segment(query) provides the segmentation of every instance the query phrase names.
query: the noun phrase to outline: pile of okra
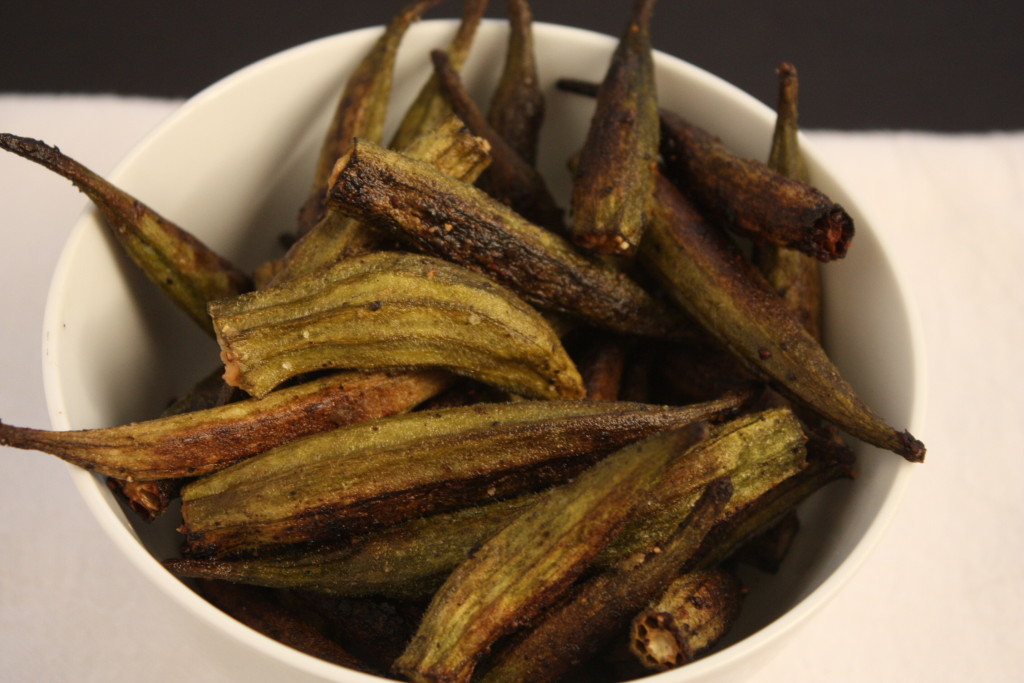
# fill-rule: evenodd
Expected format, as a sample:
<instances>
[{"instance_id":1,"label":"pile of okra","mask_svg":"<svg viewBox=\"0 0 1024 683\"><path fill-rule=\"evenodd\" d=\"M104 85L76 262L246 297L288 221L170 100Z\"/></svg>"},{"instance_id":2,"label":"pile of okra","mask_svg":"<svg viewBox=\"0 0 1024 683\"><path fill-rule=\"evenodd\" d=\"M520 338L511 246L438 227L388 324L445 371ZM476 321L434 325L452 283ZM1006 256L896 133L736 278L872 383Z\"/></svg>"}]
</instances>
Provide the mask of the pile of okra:
<instances>
[{"instance_id":1,"label":"pile of okra","mask_svg":"<svg viewBox=\"0 0 1024 683\"><path fill-rule=\"evenodd\" d=\"M535 165L546 105L535 62L531 11L525 0L507 0L507 56L489 104L475 103L459 76L487 2L467 0L452 43L431 53L431 74L389 141L382 139L396 57L404 32L438 0L420 0L396 14L346 82L315 166L312 185L278 258L248 274L152 209L44 142L3 133L0 145L67 178L93 201L128 257L220 346L210 374L153 420L106 428L51 432L0 424L0 444L47 452L103 476L130 513L151 520L180 500L181 554L162 563L217 606L273 638L325 660L383 677L414 681L622 681L680 666L713 651L740 611L745 591L737 567L774 573L798 530L797 505L827 484L856 475L850 437L922 462L924 444L889 425L860 400L821 347L821 268L845 255L854 233L850 215L812 185L798 145L796 69L779 65L777 120L767 161L740 158L713 134L658 106L649 26L655 0L636 0L601 82L557 81L562 98L589 98L594 110L581 150L568 160L572 195L560 206Z\"/></svg>"}]
</instances>

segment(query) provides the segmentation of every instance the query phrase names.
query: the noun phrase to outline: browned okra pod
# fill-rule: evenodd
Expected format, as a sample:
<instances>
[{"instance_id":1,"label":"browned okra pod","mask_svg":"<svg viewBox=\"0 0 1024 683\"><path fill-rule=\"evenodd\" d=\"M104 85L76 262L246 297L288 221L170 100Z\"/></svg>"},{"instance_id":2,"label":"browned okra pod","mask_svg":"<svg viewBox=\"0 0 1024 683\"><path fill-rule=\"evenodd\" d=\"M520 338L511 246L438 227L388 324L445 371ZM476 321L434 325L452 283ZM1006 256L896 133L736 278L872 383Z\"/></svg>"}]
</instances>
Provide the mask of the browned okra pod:
<instances>
[{"instance_id":1,"label":"browned okra pod","mask_svg":"<svg viewBox=\"0 0 1024 683\"><path fill-rule=\"evenodd\" d=\"M631 624L629 642L631 651L646 668L656 671L663 671L684 665L703 655L726 633L739 614L745 590L738 577L732 572L722 569L713 569L685 573L669 585L659 598L634 617Z\"/></svg>"},{"instance_id":2,"label":"browned okra pod","mask_svg":"<svg viewBox=\"0 0 1024 683\"><path fill-rule=\"evenodd\" d=\"M793 249L771 244L755 243L752 247L752 259L772 286L797 314L803 324L816 339L821 340L821 311L822 289L819 263L816 258ZM792 64L784 63L778 67L779 89L776 120L768 166L788 178L807 183L811 180L799 146L798 101L798 78L796 69Z\"/></svg>"},{"instance_id":3,"label":"browned okra pod","mask_svg":"<svg viewBox=\"0 0 1024 683\"><path fill-rule=\"evenodd\" d=\"M525 162L533 166L536 162L540 131L545 113L545 98L540 88L533 39L533 16L528 0L506 0L509 29L505 63L497 86L491 98L487 114L487 118L491 126Z\"/></svg>"},{"instance_id":4,"label":"browned okra pod","mask_svg":"<svg viewBox=\"0 0 1024 683\"><path fill-rule=\"evenodd\" d=\"M515 631L563 595L588 564L641 505L645 495L671 460L704 437L707 428L699 424L650 437L619 451L599 462L568 484L546 492L541 499L494 536L454 571L434 596L414 637L394 666L394 671L418 682L468 682L478 662L499 638ZM515 680L536 680L529 677Z\"/></svg>"},{"instance_id":5,"label":"browned okra pod","mask_svg":"<svg viewBox=\"0 0 1024 683\"><path fill-rule=\"evenodd\" d=\"M275 267L275 271L266 286L280 284L328 266L340 259L353 257L378 249L388 238L372 226L339 212L332 203L323 208L323 217L311 230L299 238ZM469 183L475 182L490 162L490 150L487 142L471 133L457 116L452 115L430 131L412 141L402 152L410 158L430 164L447 174Z\"/></svg>"},{"instance_id":6,"label":"browned okra pod","mask_svg":"<svg viewBox=\"0 0 1024 683\"><path fill-rule=\"evenodd\" d=\"M706 214L730 229L755 241L793 248L825 262L845 257L854 233L854 222L843 208L813 186L785 176L756 160L739 157L718 138L674 113L661 110L661 150L666 173L674 183L690 195Z\"/></svg>"},{"instance_id":7,"label":"browned okra pod","mask_svg":"<svg viewBox=\"0 0 1024 683\"><path fill-rule=\"evenodd\" d=\"M411 520L344 542L251 557L171 560L165 564L178 576L210 578L352 596L380 595L400 599L421 599L429 597L452 570L486 540L537 499L537 493L529 493L511 499L469 507ZM713 480L727 475L736 483L729 507L746 505L805 466L802 429L789 409L775 409L758 414L741 416L713 428L709 438L672 461L644 509L644 514L631 521L593 561L595 569L607 568L663 539L690 513L703 488Z\"/></svg>"},{"instance_id":8,"label":"browned okra pod","mask_svg":"<svg viewBox=\"0 0 1024 683\"><path fill-rule=\"evenodd\" d=\"M357 657L316 628L302 614L282 603L272 591L255 587L212 581L200 581L197 592L218 608L247 626L277 641L302 652L338 665L367 673L380 675L384 672Z\"/></svg>"},{"instance_id":9,"label":"browned okra pod","mask_svg":"<svg viewBox=\"0 0 1024 683\"><path fill-rule=\"evenodd\" d=\"M0 135L0 147L37 163L69 180L94 203L124 251L155 285L199 326L212 335L213 331L205 307L209 301L248 291L252 286L248 276L213 251L193 235L157 213L141 202L51 146L37 140L4 133Z\"/></svg>"},{"instance_id":10,"label":"browned okra pod","mask_svg":"<svg viewBox=\"0 0 1024 683\"><path fill-rule=\"evenodd\" d=\"M400 44L408 28L430 7L437 4L441 0L420 0L406 6L393 17L371 49L349 77L338 101L327 132L320 148L308 197L300 209L298 219L298 235L303 235L315 226L322 218L329 177L336 160L355 137L360 137L378 142L382 141L383 129L391 93L395 62Z\"/></svg>"},{"instance_id":11,"label":"browned okra pod","mask_svg":"<svg viewBox=\"0 0 1024 683\"><path fill-rule=\"evenodd\" d=\"M436 75L432 73L419 91L416 98L406 111L388 147L395 149L403 149L419 136L432 129L451 114L451 109L441 91ZM488 5L488 0L464 0L461 22L447 49L450 61L456 70L460 70L467 59L480 23Z\"/></svg>"},{"instance_id":12,"label":"browned okra pod","mask_svg":"<svg viewBox=\"0 0 1024 683\"><path fill-rule=\"evenodd\" d=\"M524 401L417 412L358 424L285 444L239 464L193 481L182 491L184 528L192 556L225 556L242 551L338 538L421 516L511 497L568 479L599 458L645 436L707 418L717 418L739 406L741 398L729 397L716 402L676 408L614 402L555 401Z\"/></svg>"},{"instance_id":13,"label":"browned okra pod","mask_svg":"<svg viewBox=\"0 0 1024 683\"><path fill-rule=\"evenodd\" d=\"M453 179L432 167L369 143L358 141L339 166L330 199L343 211L392 232L418 249L483 273L520 294L523 298L541 309L561 313L613 331L649 336L664 336L679 333L680 317L615 268L594 257L583 255L565 239L533 224L474 186Z\"/></svg>"},{"instance_id":14,"label":"browned okra pod","mask_svg":"<svg viewBox=\"0 0 1024 683\"><path fill-rule=\"evenodd\" d=\"M772 382L779 391L854 436L870 444L898 453L913 463L924 460L925 446L906 431L901 432L890 426L861 401L822 348L729 238L697 212L694 206L663 175L659 177L650 211L650 222L641 257L653 274L661 279L674 300L756 374Z\"/></svg>"},{"instance_id":15,"label":"browned okra pod","mask_svg":"<svg viewBox=\"0 0 1024 683\"><path fill-rule=\"evenodd\" d=\"M630 255L635 252L645 228L645 213L653 185L658 154L659 136L658 110L649 27L655 0L635 0L630 20L612 56L610 65L598 89L595 110L574 172L571 205L573 218L569 233L577 244L600 253Z\"/></svg>"},{"instance_id":16,"label":"browned okra pod","mask_svg":"<svg viewBox=\"0 0 1024 683\"><path fill-rule=\"evenodd\" d=\"M491 196L509 206L528 220L556 232L564 232L563 214L551 194L543 177L535 167L523 159L491 125L469 94L445 52L436 49L431 56L440 87L451 107L473 132L487 140L491 146L491 164L481 175L477 184Z\"/></svg>"},{"instance_id":17,"label":"browned okra pod","mask_svg":"<svg viewBox=\"0 0 1024 683\"><path fill-rule=\"evenodd\" d=\"M690 513L669 536L613 567L600 572L574 588L570 596L540 617L524 636L499 653L494 664L481 679L481 683L554 683L599 652L622 627L624 618L639 611L692 562L704 538L721 514L732 493L731 482L727 478L717 480L708 485Z\"/></svg>"},{"instance_id":18,"label":"browned okra pod","mask_svg":"<svg viewBox=\"0 0 1024 683\"><path fill-rule=\"evenodd\" d=\"M52 431L16 427L0 423L0 445L46 452L77 466L124 480L147 481L197 476L217 470L294 439L357 422L407 411L451 384L450 374L428 370L415 373L340 373L281 390L261 400L250 399L218 407L112 427L66 431Z\"/></svg>"}]
</instances>

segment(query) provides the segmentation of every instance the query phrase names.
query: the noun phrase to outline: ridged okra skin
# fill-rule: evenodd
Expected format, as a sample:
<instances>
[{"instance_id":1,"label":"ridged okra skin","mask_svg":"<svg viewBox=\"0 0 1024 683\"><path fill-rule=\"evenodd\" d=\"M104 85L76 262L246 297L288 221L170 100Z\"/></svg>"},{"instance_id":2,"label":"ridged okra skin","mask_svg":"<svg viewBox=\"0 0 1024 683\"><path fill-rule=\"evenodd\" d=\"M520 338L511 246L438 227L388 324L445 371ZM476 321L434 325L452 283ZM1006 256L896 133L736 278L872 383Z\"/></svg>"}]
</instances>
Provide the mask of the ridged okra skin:
<instances>
[{"instance_id":1,"label":"ridged okra skin","mask_svg":"<svg viewBox=\"0 0 1024 683\"><path fill-rule=\"evenodd\" d=\"M0 147L41 165L68 179L94 203L122 249L156 287L202 329L212 335L213 331L206 310L208 301L236 295L252 288L250 278L226 259L213 251L195 236L57 149L38 140L2 133L0 137Z\"/></svg>"},{"instance_id":2,"label":"ridged okra skin","mask_svg":"<svg viewBox=\"0 0 1024 683\"><path fill-rule=\"evenodd\" d=\"M438 4L441 0L420 0L406 6L393 17L371 49L349 77L343 89L320 149L309 194L299 213L298 235L303 235L319 222L323 213L330 174L336 160L342 154L353 138L360 137L381 143L392 87L395 64L400 44L408 28L431 6Z\"/></svg>"},{"instance_id":3,"label":"ridged okra skin","mask_svg":"<svg viewBox=\"0 0 1024 683\"><path fill-rule=\"evenodd\" d=\"M225 366L225 381L259 398L287 379L307 372L329 369L359 369L442 368L522 395L543 398L574 398L583 396L582 380L551 326L539 314L510 291L488 279L459 266L429 256L396 252L378 252L335 263L331 268L235 298L211 303L210 310Z\"/></svg>"},{"instance_id":4,"label":"ridged okra skin","mask_svg":"<svg viewBox=\"0 0 1024 683\"><path fill-rule=\"evenodd\" d=\"M656 0L636 0L630 19L611 58L611 62L596 94L597 100L594 114L574 173L571 203L573 218L569 233L577 244L604 254L632 255L639 245L646 226L645 212L652 189L658 160L659 132L658 108L649 25Z\"/></svg>"},{"instance_id":5,"label":"ridged okra skin","mask_svg":"<svg viewBox=\"0 0 1024 683\"><path fill-rule=\"evenodd\" d=\"M644 290L618 268L583 253L563 237L530 222L478 188L456 180L434 168L378 146L359 141L344 160L339 161L331 198L339 210L384 228L415 249L481 272L517 292L527 301L542 310L563 314L602 328L634 335L661 337L679 334L682 326L677 312Z\"/></svg>"},{"instance_id":6,"label":"ridged okra skin","mask_svg":"<svg viewBox=\"0 0 1024 683\"><path fill-rule=\"evenodd\" d=\"M0 423L0 444L46 452L87 470L130 481L149 481L198 476L218 470L292 440L345 425L407 411L451 385L452 377L439 370L422 370L416 373L336 373L275 392L263 400L250 399L210 408L106 428L60 431L21 428Z\"/></svg>"},{"instance_id":7,"label":"ridged okra skin","mask_svg":"<svg viewBox=\"0 0 1024 683\"><path fill-rule=\"evenodd\" d=\"M210 578L284 588L293 588L347 596L382 596L401 599L421 600L430 596L450 572L476 548L537 499L538 493L528 493L506 500L482 504L412 520L341 543L253 557L220 560L187 559L170 561L167 566L179 576ZM715 479L727 476L736 481L730 509L745 505L804 467L804 432L790 410L779 408L737 417L712 428L708 438L671 463L644 504L643 509L593 561L596 568L608 568L666 537L692 510L703 488Z\"/></svg>"},{"instance_id":8,"label":"ridged okra skin","mask_svg":"<svg viewBox=\"0 0 1024 683\"><path fill-rule=\"evenodd\" d=\"M659 279L676 302L756 374L772 382L779 391L860 440L900 454L909 461L923 461L926 447L909 433L896 430L864 404L822 348L734 243L714 224L707 220L687 198L663 176L659 177L649 211L650 223L640 256L653 275Z\"/></svg>"},{"instance_id":9,"label":"ridged okra skin","mask_svg":"<svg viewBox=\"0 0 1024 683\"><path fill-rule=\"evenodd\" d=\"M240 552L339 538L430 514L512 497L566 480L603 456L648 435L701 420L716 419L740 407L744 398L733 396L693 406L669 407L617 402L559 401L518 401L425 411L367 422L295 441L193 482L183 489L183 529L192 556L226 556Z\"/></svg>"},{"instance_id":10,"label":"ridged okra skin","mask_svg":"<svg viewBox=\"0 0 1024 683\"><path fill-rule=\"evenodd\" d=\"M482 545L480 549L458 567L434 595L419 628L393 668L413 681L469 682L478 661L500 637L513 632L544 609L556 602L629 518L639 510L648 490L654 485L666 465L706 435L706 425L696 424L650 437L619 450L586 471L569 484L547 491L537 502Z\"/></svg>"}]
</instances>

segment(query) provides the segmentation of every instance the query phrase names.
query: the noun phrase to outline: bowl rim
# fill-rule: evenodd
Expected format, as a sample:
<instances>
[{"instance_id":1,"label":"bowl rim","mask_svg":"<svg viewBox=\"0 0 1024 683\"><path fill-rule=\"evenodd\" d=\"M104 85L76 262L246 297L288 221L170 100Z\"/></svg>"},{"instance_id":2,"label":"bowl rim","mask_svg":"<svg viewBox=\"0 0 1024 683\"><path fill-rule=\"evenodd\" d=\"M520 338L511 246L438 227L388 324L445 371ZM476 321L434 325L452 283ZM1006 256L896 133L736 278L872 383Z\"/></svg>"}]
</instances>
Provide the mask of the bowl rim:
<instances>
[{"instance_id":1,"label":"bowl rim","mask_svg":"<svg viewBox=\"0 0 1024 683\"><path fill-rule=\"evenodd\" d=\"M169 598L202 621L244 645L306 673L329 680L378 681L385 679L335 665L287 646L244 625L212 605L163 568L137 538L106 488L93 474L75 466L66 466L73 483L104 532L145 577ZM766 648L800 625L839 593L875 550L901 506L914 465L903 461L897 467L886 496L863 535L839 565L818 586L772 622L738 642L684 667L651 676L652 680L667 679L682 681L709 675ZM360 34L382 31L382 24L345 31L310 40L263 57L215 81L186 100L139 141L107 177L114 182L145 153L154 140L207 101L285 60L293 59L325 43L344 41ZM71 429L65 408L65 396L51 351L48 332L60 324L61 292L67 288L69 271L78 244L87 230L94 211L90 206L78 217L57 261L47 296L43 328L43 386L52 429ZM926 406L925 352L919 312L901 270L888 263L906 317L913 381L907 423L912 432L923 425ZM774 119L775 111L735 85L679 57L655 50L658 68L684 69L690 77L705 80L744 107L763 117ZM617 37L582 28L539 21L534 22L534 33L564 32L609 48L617 42ZM802 131L801 148L817 174L833 185L843 186ZM874 228L882 224L866 213L853 199L847 208ZM882 256L889 262L890 249L883 231L875 229L872 236L880 243ZM458 24L456 19L423 19L418 24ZM503 19L484 18L484 23L504 23Z\"/></svg>"}]
</instances>

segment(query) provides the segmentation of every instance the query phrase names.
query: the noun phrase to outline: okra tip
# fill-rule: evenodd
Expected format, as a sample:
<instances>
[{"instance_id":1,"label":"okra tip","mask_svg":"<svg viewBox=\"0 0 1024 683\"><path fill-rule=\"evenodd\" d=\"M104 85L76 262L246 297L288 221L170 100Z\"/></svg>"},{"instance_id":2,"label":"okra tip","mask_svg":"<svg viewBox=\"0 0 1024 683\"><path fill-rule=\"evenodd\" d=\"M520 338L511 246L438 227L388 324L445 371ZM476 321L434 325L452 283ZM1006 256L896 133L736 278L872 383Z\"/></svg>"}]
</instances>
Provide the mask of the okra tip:
<instances>
[{"instance_id":1,"label":"okra tip","mask_svg":"<svg viewBox=\"0 0 1024 683\"><path fill-rule=\"evenodd\" d=\"M845 257L854 234L854 226L852 218L840 205L834 204L831 209L818 218L812 231L814 246L814 253L818 260L825 262Z\"/></svg>"},{"instance_id":2,"label":"okra tip","mask_svg":"<svg viewBox=\"0 0 1024 683\"><path fill-rule=\"evenodd\" d=\"M902 448L897 452L910 462L920 463L925 461L926 448L923 442L915 438L910 432L905 430L899 436L899 440Z\"/></svg>"}]
</instances>

